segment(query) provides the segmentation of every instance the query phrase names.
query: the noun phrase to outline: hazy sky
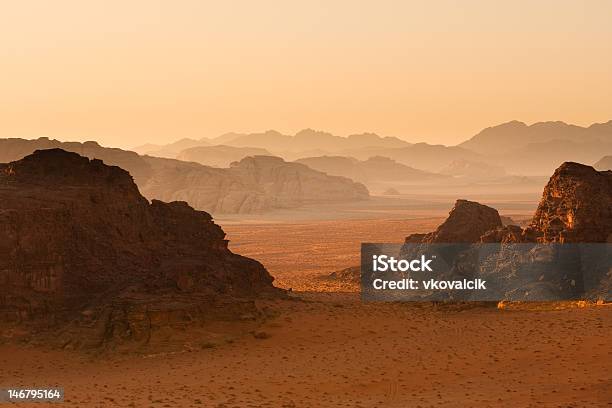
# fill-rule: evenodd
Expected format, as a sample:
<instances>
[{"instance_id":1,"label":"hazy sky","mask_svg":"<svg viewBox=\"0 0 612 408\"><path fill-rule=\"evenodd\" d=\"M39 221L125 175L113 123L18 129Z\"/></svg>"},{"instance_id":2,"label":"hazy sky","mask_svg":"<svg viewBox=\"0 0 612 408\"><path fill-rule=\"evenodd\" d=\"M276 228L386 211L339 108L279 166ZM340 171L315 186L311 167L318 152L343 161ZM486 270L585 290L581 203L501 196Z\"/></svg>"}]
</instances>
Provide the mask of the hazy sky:
<instances>
[{"instance_id":1,"label":"hazy sky","mask_svg":"<svg viewBox=\"0 0 612 408\"><path fill-rule=\"evenodd\" d=\"M104 144L128 147L147 142L168 142L184 137L211 137L230 131L248 132L276 129L290 134L308 126L342 135L366 131L417 141L456 144L487 126L514 119L526 121L561 120L582 125L612 120L612 1L492 1L364 1L316 0L290 1L147 1L18 0L0 4L0 137L36 137L44 135L64 140L97 140Z\"/></svg>"}]
</instances>

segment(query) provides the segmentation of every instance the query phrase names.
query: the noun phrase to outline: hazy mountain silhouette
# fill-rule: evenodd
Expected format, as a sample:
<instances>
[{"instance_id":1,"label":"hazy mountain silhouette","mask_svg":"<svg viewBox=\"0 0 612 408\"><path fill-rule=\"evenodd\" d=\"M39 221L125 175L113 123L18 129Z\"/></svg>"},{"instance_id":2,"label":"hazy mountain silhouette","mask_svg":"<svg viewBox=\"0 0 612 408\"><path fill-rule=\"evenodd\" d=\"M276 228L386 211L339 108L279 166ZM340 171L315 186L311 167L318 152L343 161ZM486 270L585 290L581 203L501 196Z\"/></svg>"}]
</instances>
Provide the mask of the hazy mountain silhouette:
<instances>
[{"instance_id":1,"label":"hazy mountain silhouette","mask_svg":"<svg viewBox=\"0 0 612 408\"><path fill-rule=\"evenodd\" d=\"M371 133L356 134L345 137L336 136L330 133L311 129L303 129L294 136L285 135L273 130L262 133L246 134L240 135L230 140L225 140L224 143L231 146L238 146L245 147L247 146L264 148L277 154L285 151L292 152L301 152L311 150L317 150L331 152L336 152L342 150L375 146L392 148L393 147L409 146L409 143L393 137L381 137L375 134Z\"/></svg>"},{"instance_id":2,"label":"hazy mountain silhouette","mask_svg":"<svg viewBox=\"0 0 612 408\"><path fill-rule=\"evenodd\" d=\"M140 154L145 154L158 157L171 158L176 158L180 152L186 149L198 146L206 146L211 145L209 141L205 139L196 140L188 138L184 138L173 143L164 145L147 144L133 148L132 150Z\"/></svg>"},{"instance_id":3,"label":"hazy mountain silhouette","mask_svg":"<svg viewBox=\"0 0 612 408\"><path fill-rule=\"evenodd\" d=\"M612 155L608 156L605 156L596 162L593 167L599 171L612 170Z\"/></svg>"},{"instance_id":4,"label":"hazy mountain silhouette","mask_svg":"<svg viewBox=\"0 0 612 408\"><path fill-rule=\"evenodd\" d=\"M228 168L232 162L239 161L248 156L262 155L270 157L271 153L265 149L249 147L238 147L222 145L216 145L214 146L201 146L189 148L182 151L176 156L177 160L190 161L213 167Z\"/></svg>"},{"instance_id":5,"label":"hazy mountain silhouette","mask_svg":"<svg viewBox=\"0 0 612 408\"><path fill-rule=\"evenodd\" d=\"M322 156L316 157L303 158L295 161L304 164L312 168L329 174L347 177L365 184L385 182L401 182L405 183L436 180L449 178L442 175L416 169L397 162L392 159L379 156L375 156L363 161L350 157L340 156Z\"/></svg>"},{"instance_id":6,"label":"hazy mountain silhouette","mask_svg":"<svg viewBox=\"0 0 612 408\"><path fill-rule=\"evenodd\" d=\"M548 174L565 161L573 161L591 163L600 158L603 153L612 152L612 121L596 124L586 127L567 124L563 122L540 122L529 126L521 122L513 121L485 129L459 146L472 150L485 156L486 161L503 165L509 172L524 174Z\"/></svg>"},{"instance_id":7,"label":"hazy mountain silhouette","mask_svg":"<svg viewBox=\"0 0 612 408\"><path fill-rule=\"evenodd\" d=\"M263 149L272 154L290 160L320 156L349 156L363 161L375 156L387 157L408 166L430 172L451 171L451 163L480 163L503 167L511 174L538 175L548 174L566 160L592 163L600 158L603 153L612 152L612 121L584 127L558 122L541 122L529 125L516 120L496 126L486 128L468 140L456 146L433 145L426 143L412 144L394 137L381 137L372 133L366 133L340 137L327 132L305 129L292 136L273 130L260 133L227 133L216 138L196 140L186 139L164 146L141 146L137 151L161 157L176 158L180 151L197 146L222 144L233 147L249 147Z\"/></svg>"},{"instance_id":8,"label":"hazy mountain silhouette","mask_svg":"<svg viewBox=\"0 0 612 408\"><path fill-rule=\"evenodd\" d=\"M499 125L486 128L468 140L458 145L478 153L492 155L499 154L500 150L505 151L518 149L534 143L541 143L556 140L565 140L574 142L585 143L599 142L612 139L612 121L600 124L594 124L588 127L582 127L565 123L560 121L550 122L540 122L529 125L519 121L512 121Z\"/></svg>"},{"instance_id":9,"label":"hazy mountain silhouette","mask_svg":"<svg viewBox=\"0 0 612 408\"><path fill-rule=\"evenodd\" d=\"M531 143L503 154L493 155L491 160L500 164L513 173L530 174L542 174L551 172L564 162L571 161L586 163L592 163L601 157L602 153L612 152L612 137L607 141L598 140L582 142L565 139L554 139L543 142Z\"/></svg>"},{"instance_id":10,"label":"hazy mountain silhouette","mask_svg":"<svg viewBox=\"0 0 612 408\"><path fill-rule=\"evenodd\" d=\"M417 143L409 146L397 148L367 147L356 149L345 150L340 153L344 156L350 156L362 160L366 160L371 157L376 156L388 157L402 164L425 171L434 172L438 172L455 160L483 161L484 157L467 149L455 146L433 145L425 143Z\"/></svg>"},{"instance_id":11,"label":"hazy mountain silhouette","mask_svg":"<svg viewBox=\"0 0 612 408\"><path fill-rule=\"evenodd\" d=\"M480 180L493 179L505 176L506 173L503 167L493 165L483 162L469 161L460 159L454 161L439 172L442 174L467 179Z\"/></svg>"},{"instance_id":12,"label":"hazy mountain silhouette","mask_svg":"<svg viewBox=\"0 0 612 408\"><path fill-rule=\"evenodd\" d=\"M311 129L304 129L293 136L283 134L274 130L270 130L259 133L227 133L215 138L203 138L199 140L191 139L185 139L166 145L145 144L132 149L141 154L147 154L159 157L176 158L181 151L193 147L215 145L224 145L234 147L249 147L260 148L279 156L290 158L297 153L302 157L308 152L312 155L338 152L342 150L357 149L372 147L389 148L408 147L410 143L394 137L382 137L372 133L353 134L346 137L337 136L330 133Z\"/></svg>"}]
</instances>

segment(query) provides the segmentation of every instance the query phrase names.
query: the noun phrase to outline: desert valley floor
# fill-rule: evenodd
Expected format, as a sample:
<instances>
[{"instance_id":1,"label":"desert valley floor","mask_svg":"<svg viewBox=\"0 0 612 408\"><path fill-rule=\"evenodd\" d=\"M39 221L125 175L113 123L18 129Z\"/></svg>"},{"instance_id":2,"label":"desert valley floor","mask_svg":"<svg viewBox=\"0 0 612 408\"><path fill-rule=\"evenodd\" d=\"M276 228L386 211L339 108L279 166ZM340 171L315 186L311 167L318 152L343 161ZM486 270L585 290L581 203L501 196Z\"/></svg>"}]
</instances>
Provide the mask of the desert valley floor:
<instances>
[{"instance_id":1,"label":"desert valley floor","mask_svg":"<svg viewBox=\"0 0 612 408\"><path fill-rule=\"evenodd\" d=\"M229 218L217 220L227 233L232 251L259 259L276 278L277 286L294 289L289 300L261 301L261 306L275 313L254 332L236 332L220 326L207 342L197 338L177 352L150 354L112 354L96 355L26 346L0 345L0 386L64 386L67 400L62 406L81 407L449 407L612 407L612 307L572 303L500 310L494 305L436 307L428 304L362 304L357 293L320 277L358 263L360 242L401 242L408 233L431 231L445 218L449 206L441 205L407 211L384 212L375 210L332 219L325 217L282 217L238 222ZM528 218L534 208L520 203L499 212L519 220Z\"/></svg>"}]
</instances>

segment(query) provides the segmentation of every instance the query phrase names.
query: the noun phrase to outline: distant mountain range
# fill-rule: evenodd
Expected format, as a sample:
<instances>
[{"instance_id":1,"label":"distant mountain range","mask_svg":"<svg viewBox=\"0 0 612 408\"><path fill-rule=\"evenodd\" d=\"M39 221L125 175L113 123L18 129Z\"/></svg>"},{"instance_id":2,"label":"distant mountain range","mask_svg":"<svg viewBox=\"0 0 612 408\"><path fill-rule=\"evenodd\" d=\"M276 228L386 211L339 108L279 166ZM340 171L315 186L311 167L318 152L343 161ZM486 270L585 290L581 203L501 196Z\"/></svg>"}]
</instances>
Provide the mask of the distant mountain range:
<instances>
[{"instance_id":1,"label":"distant mountain range","mask_svg":"<svg viewBox=\"0 0 612 408\"><path fill-rule=\"evenodd\" d=\"M543 174L550 173L562 163L568 161L587 163L592 163L606 153L612 153L612 121L592 125L588 127L582 127L561 122L541 122L530 125L517 121L514 121L485 129L467 141L460 144L459 147L465 148L482 155L487 162L494 163L502 166L509 172L520 174Z\"/></svg>"},{"instance_id":2,"label":"distant mountain range","mask_svg":"<svg viewBox=\"0 0 612 408\"><path fill-rule=\"evenodd\" d=\"M305 164L311 168L333 175L343 176L368 185L372 183L390 182L413 183L426 182L434 180L447 179L448 177L443 175L420 170L407 166L387 157L375 156L363 161L350 157L338 156L321 156L299 159L296 162Z\"/></svg>"},{"instance_id":3,"label":"distant mountain range","mask_svg":"<svg viewBox=\"0 0 612 408\"><path fill-rule=\"evenodd\" d=\"M560 121L548 122L540 122L529 125L519 121L512 121L496 126L486 128L468 140L458 145L459 146L484 155L495 155L503 151L510 151L527 147L534 144L541 144L549 142L566 141L577 143L592 143L605 141L612 142L612 120L605 123L594 124L588 127L583 127L565 123Z\"/></svg>"},{"instance_id":4,"label":"distant mountain range","mask_svg":"<svg viewBox=\"0 0 612 408\"><path fill-rule=\"evenodd\" d=\"M530 125L517 121L510 122L487 128L468 140L456 146L433 145L425 143L410 143L395 137L384 137L371 133L356 134L345 137L335 136L330 133L308 129L303 130L292 136L272 130L252 134L229 133L215 138L185 139L164 146L146 145L135 148L137 152L154 156L176 158L185 150L199 147L221 145L238 148L252 148L263 149L273 155L289 160L315 157L332 156L350 157L363 161L375 156L387 157L401 164L428 172L448 172L449 168L457 169L457 162L474 170L485 164L502 170L509 174L530 175L547 175L564 161L592 163L601 158L602 154L612 154L612 121L584 127L558 122L541 122ZM215 164L208 156L198 162L211 165L224 164L224 159ZM237 156L243 153L236 149ZM225 152L219 151L223 156L229 153ZM251 155L244 150L245 155Z\"/></svg>"},{"instance_id":5,"label":"distant mountain range","mask_svg":"<svg viewBox=\"0 0 612 408\"><path fill-rule=\"evenodd\" d=\"M249 147L265 149L274 153L283 152L292 153L310 151L333 152L344 150L372 147L382 147L393 148L410 146L410 143L394 137L382 137L372 133L357 134L346 137L335 136L330 133L309 129L305 129L292 136L283 134L274 130L258 133L243 134L239 133L228 133L215 138L203 138L198 140L186 138L166 145L147 144L133 148L132 150L142 154L175 158L178 153L185 149L202 146L219 145L238 147Z\"/></svg>"},{"instance_id":6,"label":"distant mountain range","mask_svg":"<svg viewBox=\"0 0 612 408\"><path fill-rule=\"evenodd\" d=\"M232 162L239 161L248 156L269 156L273 155L265 149L249 147L238 147L222 145L215 145L213 146L200 146L188 148L177 154L176 158L180 160L194 162L209 166L224 168L230 167Z\"/></svg>"}]
</instances>

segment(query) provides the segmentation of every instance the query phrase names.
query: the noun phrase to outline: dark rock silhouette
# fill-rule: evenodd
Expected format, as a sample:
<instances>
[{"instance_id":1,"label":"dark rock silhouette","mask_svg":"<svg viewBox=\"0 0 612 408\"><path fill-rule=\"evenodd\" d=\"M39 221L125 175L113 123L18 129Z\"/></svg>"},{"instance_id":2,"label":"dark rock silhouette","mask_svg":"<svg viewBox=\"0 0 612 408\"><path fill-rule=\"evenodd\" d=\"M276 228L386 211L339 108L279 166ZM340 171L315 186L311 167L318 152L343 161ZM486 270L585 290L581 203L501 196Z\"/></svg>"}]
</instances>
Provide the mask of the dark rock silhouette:
<instances>
[{"instance_id":1,"label":"dark rock silhouette","mask_svg":"<svg viewBox=\"0 0 612 408\"><path fill-rule=\"evenodd\" d=\"M427 234L414 234L406 238L406 242L439 243L471 243L478 242L481 236L488 231L498 228L502 226L502 221L496 209L481 204L476 202L465 200L457 200L447 219L434 232Z\"/></svg>"},{"instance_id":2,"label":"dark rock silhouette","mask_svg":"<svg viewBox=\"0 0 612 408\"><path fill-rule=\"evenodd\" d=\"M194 210L183 202L148 202L139 192L129 173L122 169L58 149L36 152L18 161L0 165L0 314L4 321L41 321L53 328L73 321L82 329L77 337L64 340L87 346L96 346L116 338L145 338L158 319L167 323L183 319L212 319L223 315L229 317L255 308L252 299L259 296L282 294L272 284L273 279L259 262L233 253L228 249L225 234L208 213Z\"/></svg>"}]
</instances>

